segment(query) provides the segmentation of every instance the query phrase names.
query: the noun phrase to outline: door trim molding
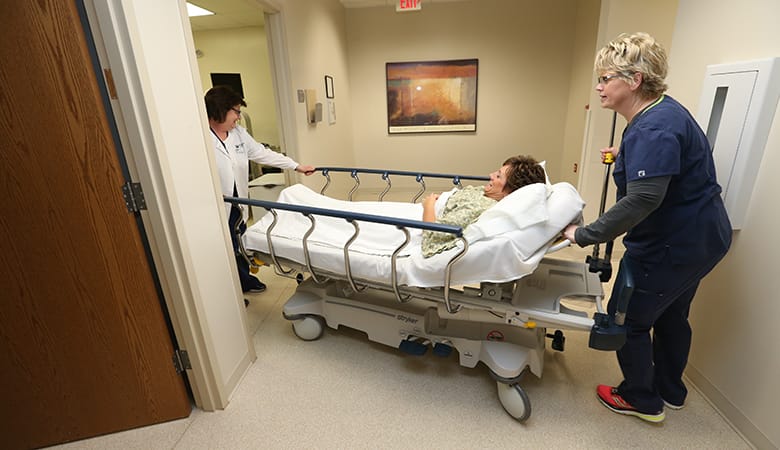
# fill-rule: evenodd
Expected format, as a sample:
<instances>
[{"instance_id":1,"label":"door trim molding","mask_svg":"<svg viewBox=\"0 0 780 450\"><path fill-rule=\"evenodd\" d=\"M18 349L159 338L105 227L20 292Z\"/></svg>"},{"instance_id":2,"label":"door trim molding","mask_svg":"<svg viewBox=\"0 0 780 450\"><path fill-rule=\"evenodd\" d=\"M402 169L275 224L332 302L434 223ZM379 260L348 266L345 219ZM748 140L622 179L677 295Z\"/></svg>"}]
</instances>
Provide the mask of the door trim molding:
<instances>
[{"instance_id":1,"label":"door trim molding","mask_svg":"<svg viewBox=\"0 0 780 450\"><path fill-rule=\"evenodd\" d=\"M280 138L283 151L294 160L299 161L298 146L298 134L295 117L293 89L292 85L288 52L286 42L283 12L277 7L266 1L260 3L264 4L267 42L268 46L269 60L271 67L271 75L277 114L277 121L280 127ZM292 184L291 175L285 171L286 185Z\"/></svg>"},{"instance_id":2,"label":"door trim molding","mask_svg":"<svg viewBox=\"0 0 780 450\"><path fill-rule=\"evenodd\" d=\"M209 316L206 301L213 310L215 303L223 302L231 318L238 317L246 330L247 326L234 265L226 264L225 271L233 271L236 305L227 302L234 293L225 291L224 298L204 298L204 293L198 291L197 273L191 274L193 253L180 219L182 215L172 174L170 155L166 155L166 143L178 137L164 129L163 116L156 108L146 55L141 54L136 20L146 5L128 0L84 0L101 63L112 69L118 97L112 104L131 175L145 187L148 210L142 213L163 291L179 346L188 351L193 369L186 371L197 407L207 411L225 408L239 381L256 357L251 336L247 330L233 357L238 359L234 365L220 372L220 362L226 358L218 349L212 322L220 319ZM194 49L184 1L177 1L178 13L182 28L182 40L186 46ZM200 95L194 87L200 85L193 51L189 63L193 81L193 96ZM202 153L211 156L204 131ZM222 230L229 244L226 218ZM215 173L214 161L209 161L212 177ZM174 14L168 9L163 11L169 20ZM192 152L200 151L191 147Z\"/></svg>"}]
</instances>

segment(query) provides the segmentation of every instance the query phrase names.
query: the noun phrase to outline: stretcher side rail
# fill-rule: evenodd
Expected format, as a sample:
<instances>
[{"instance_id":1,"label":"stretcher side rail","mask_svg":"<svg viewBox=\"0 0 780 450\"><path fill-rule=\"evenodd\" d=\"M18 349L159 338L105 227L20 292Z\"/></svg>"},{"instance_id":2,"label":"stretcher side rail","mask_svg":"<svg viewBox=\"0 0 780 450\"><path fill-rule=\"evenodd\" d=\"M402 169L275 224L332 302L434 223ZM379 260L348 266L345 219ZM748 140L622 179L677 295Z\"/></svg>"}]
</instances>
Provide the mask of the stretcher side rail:
<instances>
[{"instance_id":1,"label":"stretcher side rail","mask_svg":"<svg viewBox=\"0 0 780 450\"><path fill-rule=\"evenodd\" d=\"M408 301L409 297L402 297L398 285L396 267L396 260L399 253L409 243L409 234L407 228L412 228L454 234L462 244L462 249L450 259L445 268L444 286L444 301L448 312L454 314L461 310L461 304L453 307L450 300L450 285L452 268L455 263L461 259L468 249L468 243L463 236L463 228L451 225L392 217L360 213L284 203L250 199L228 196L224 196L224 201L236 205L241 205L261 207L273 214L274 219L266 233L269 250L277 274L288 277L292 270L284 270L278 263L278 259L273 247L271 237L278 218L276 210L282 210L299 213L310 219L311 225L302 242L307 269L315 282L319 282L310 260L307 237L313 232L316 225L315 215L344 219L354 227L355 231L344 247L345 276L354 290L359 291L363 289L358 287L352 275L349 259L349 247L358 237L360 230L358 223L360 221L384 224L394 226L406 234L406 239L393 253L391 257L392 270L391 275L391 281L396 298L401 303ZM240 250L251 266L255 265L244 247L239 237Z\"/></svg>"},{"instance_id":2,"label":"stretcher side rail","mask_svg":"<svg viewBox=\"0 0 780 450\"><path fill-rule=\"evenodd\" d=\"M314 171L321 171L326 180L325 184L320 191L323 196L331 181L330 172L348 172L355 182L348 194L348 200L353 201L352 195L356 192L360 185L359 173L374 174L379 174L386 183L386 188L378 195L378 200L382 201L386 193L391 189L392 185L390 179L390 175L406 176L415 177L415 179L421 186L420 191L417 192L411 201L414 204L426 190L425 178L451 179L455 186L461 187L461 180L488 181L490 177L482 176L475 176L437 173L406 171L363 168L327 167L317 167Z\"/></svg>"},{"instance_id":3,"label":"stretcher side rail","mask_svg":"<svg viewBox=\"0 0 780 450\"><path fill-rule=\"evenodd\" d=\"M545 328L560 328L581 331L589 331L594 325L593 319L576 312L560 313L567 309L559 305L562 298L569 298L592 302L601 310L601 296L577 291L567 292L561 291L552 303L553 309L543 309L513 302L513 297L516 290L516 281L505 283L500 298L491 298L484 295L484 290L496 285L475 287L466 286L450 288L449 294L450 302L455 302L460 306L489 314L509 325L519 328L532 329L540 327ZM423 287L403 286L400 290L410 298L436 303L442 303L444 287ZM377 291L393 292L393 288L385 283L369 280L358 280L367 288ZM320 270L321 274L331 278L337 283L349 283L343 280L343 274ZM307 270L307 265L282 257L282 262L301 271ZM258 257L265 260L271 256L261 252ZM340 288L336 289L346 297L352 296Z\"/></svg>"}]
</instances>

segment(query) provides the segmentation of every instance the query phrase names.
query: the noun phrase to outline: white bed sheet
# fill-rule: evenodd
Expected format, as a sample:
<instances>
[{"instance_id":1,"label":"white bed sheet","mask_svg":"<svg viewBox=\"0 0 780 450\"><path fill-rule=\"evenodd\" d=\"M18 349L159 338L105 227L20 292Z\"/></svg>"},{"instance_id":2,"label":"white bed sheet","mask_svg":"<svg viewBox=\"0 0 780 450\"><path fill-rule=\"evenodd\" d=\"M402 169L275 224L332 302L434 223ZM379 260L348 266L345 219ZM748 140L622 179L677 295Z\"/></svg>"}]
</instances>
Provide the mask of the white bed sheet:
<instances>
[{"instance_id":1,"label":"white bed sheet","mask_svg":"<svg viewBox=\"0 0 780 450\"><path fill-rule=\"evenodd\" d=\"M464 235L469 243L469 250L453 267L450 285L511 281L532 273L538 265L550 244L560 233L562 229L580 215L584 203L574 187L566 182L553 185L538 184L524 187L506 197L484 213L477 222L466 228ZM391 284L391 255L404 239L403 232L393 226L359 221L360 235L350 247L350 268L354 278ZM277 202L417 220L422 217L422 206L418 204L393 202L348 202L323 196L299 183L284 189ZM397 259L398 285L425 287L444 286L446 265L462 246L424 259L421 252L421 229L409 229L411 241ZM313 268L345 275L343 247L354 232L353 226L343 219L315 216L316 228L307 241ZM301 240L311 225L309 219L299 213L278 210L278 222L272 233L273 248L277 256L305 264ZM250 227L243 236L246 249L268 253L266 232L273 219L273 214L266 214L263 219ZM443 194L436 203L439 210L454 190Z\"/></svg>"}]
</instances>

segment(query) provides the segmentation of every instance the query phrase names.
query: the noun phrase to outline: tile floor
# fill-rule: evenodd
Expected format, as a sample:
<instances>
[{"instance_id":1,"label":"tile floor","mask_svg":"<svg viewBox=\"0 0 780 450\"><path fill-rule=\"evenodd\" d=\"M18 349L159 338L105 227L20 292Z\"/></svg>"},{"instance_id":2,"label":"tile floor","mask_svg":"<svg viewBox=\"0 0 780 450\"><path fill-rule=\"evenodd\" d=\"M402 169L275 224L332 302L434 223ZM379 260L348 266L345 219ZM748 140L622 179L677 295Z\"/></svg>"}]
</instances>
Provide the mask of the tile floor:
<instances>
[{"instance_id":1,"label":"tile floor","mask_svg":"<svg viewBox=\"0 0 780 450\"><path fill-rule=\"evenodd\" d=\"M367 340L363 332L327 329L322 339L307 343L295 337L288 322L281 316L281 308L297 286L293 280L276 277L269 268L262 268L260 277L268 286L267 292L249 296L251 303L247 310L258 358L249 369L225 411L205 412L195 409L189 418L57 446L63 449L232 449L315 448L319 449L368 448L558 448L638 448L745 449L751 448L694 388L691 392L685 409L667 412L666 421L656 426L635 418L617 415L600 405L595 396L595 384L620 382L620 374L614 354L588 349L586 332L567 332L565 352L546 351L543 377L526 376L521 383L531 400L532 416L522 424L505 414L497 397L495 382L482 364L472 369L459 366L456 352L444 359L429 354L418 358ZM563 250L562 257L585 258L581 250Z\"/></svg>"}]
</instances>

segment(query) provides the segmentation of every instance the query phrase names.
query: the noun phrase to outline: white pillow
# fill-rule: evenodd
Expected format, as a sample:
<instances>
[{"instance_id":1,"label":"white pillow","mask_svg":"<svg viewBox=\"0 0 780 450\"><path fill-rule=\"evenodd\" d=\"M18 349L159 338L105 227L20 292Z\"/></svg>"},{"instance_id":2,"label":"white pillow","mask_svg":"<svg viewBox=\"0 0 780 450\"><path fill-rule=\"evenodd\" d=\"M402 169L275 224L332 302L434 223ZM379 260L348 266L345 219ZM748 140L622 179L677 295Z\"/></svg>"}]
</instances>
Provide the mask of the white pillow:
<instances>
[{"instance_id":1,"label":"white pillow","mask_svg":"<svg viewBox=\"0 0 780 450\"><path fill-rule=\"evenodd\" d=\"M482 213L477 221L467 227L464 235L467 241L471 243L483 238L505 233L513 230L522 229L547 220L548 216L547 205L548 187L542 183L535 183L516 190Z\"/></svg>"},{"instance_id":2,"label":"white pillow","mask_svg":"<svg viewBox=\"0 0 780 450\"><path fill-rule=\"evenodd\" d=\"M584 206L584 202L574 187L568 183L562 182L550 186L540 183L526 186L514 192L483 213L477 221L465 229L464 236L470 244L481 239L486 239L512 232L512 240L523 259L527 259L552 240L570 223L578 217Z\"/></svg>"}]
</instances>

